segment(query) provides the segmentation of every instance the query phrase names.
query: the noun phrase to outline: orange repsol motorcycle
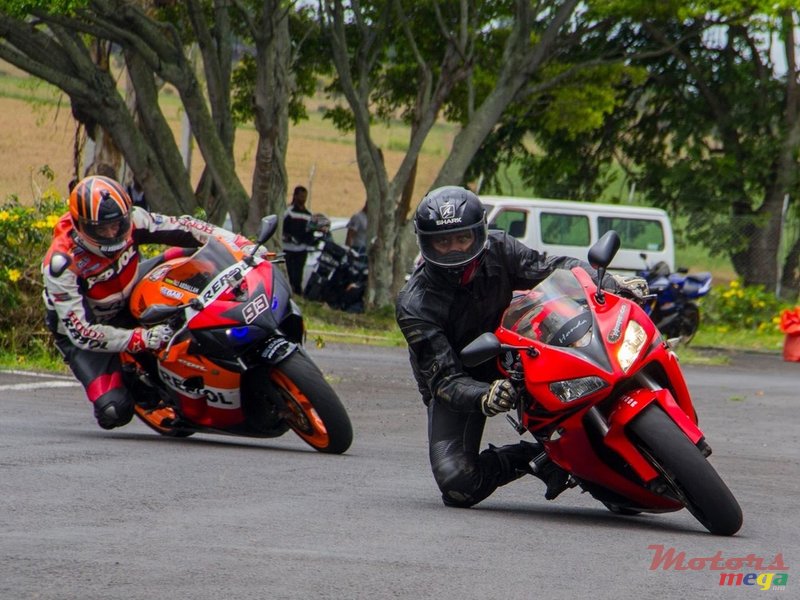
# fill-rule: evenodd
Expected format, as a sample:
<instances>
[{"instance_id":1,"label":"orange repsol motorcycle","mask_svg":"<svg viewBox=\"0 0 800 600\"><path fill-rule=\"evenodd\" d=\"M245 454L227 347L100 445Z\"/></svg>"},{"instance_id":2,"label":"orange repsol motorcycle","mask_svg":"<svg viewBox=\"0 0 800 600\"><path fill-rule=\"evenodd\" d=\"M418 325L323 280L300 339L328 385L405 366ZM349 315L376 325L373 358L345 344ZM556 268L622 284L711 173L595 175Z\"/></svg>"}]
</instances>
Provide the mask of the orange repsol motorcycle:
<instances>
[{"instance_id":1,"label":"orange repsol motorcycle","mask_svg":"<svg viewBox=\"0 0 800 600\"><path fill-rule=\"evenodd\" d=\"M318 452L343 454L352 443L352 424L339 398L303 348L304 326L300 311L291 298L289 283L271 261L256 256L256 252L277 229L277 216L263 218L257 244L247 252L214 237L198 249L170 249L152 261L154 265L135 287L130 299L131 314L146 326L167 322L175 332L166 347L147 365L152 356L123 354L125 379L136 399L135 414L152 429L165 436L184 437L200 432L263 438L278 437L291 429Z\"/></svg>"}]
</instances>

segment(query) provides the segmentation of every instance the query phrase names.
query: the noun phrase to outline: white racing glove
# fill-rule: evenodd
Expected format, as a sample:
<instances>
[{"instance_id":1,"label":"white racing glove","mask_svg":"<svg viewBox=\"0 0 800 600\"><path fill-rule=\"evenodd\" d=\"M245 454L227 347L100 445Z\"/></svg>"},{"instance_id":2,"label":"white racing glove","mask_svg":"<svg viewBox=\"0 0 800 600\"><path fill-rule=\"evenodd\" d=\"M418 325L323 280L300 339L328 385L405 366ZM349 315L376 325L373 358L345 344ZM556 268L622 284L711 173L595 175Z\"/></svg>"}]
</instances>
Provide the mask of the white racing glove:
<instances>
[{"instance_id":1,"label":"white racing glove","mask_svg":"<svg viewBox=\"0 0 800 600\"><path fill-rule=\"evenodd\" d=\"M642 300L649 292L649 288L646 280L640 277L624 277L617 275L612 275L613 278L618 288L618 293L621 295L630 297L637 300Z\"/></svg>"},{"instance_id":2,"label":"white racing glove","mask_svg":"<svg viewBox=\"0 0 800 600\"><path fill-rule=\"evenodd\" d=\"M494 416L502 412L506 412L512 409L516 404L518 393L512 382L507 379L499 379L492 383L487 393L482 396L480 400L480 405L482 413L489 417Z\"/></svg>"},{"instance_id":3,"label":"white racing glove","mask_svg":"<svg viewBox=\"0 0 800 600\"><path fill-rule=\"evenodd\" d=\"M135 328L126 348L131 353L141 352L145 350L157 351L166 346L174 334L173 330L169 325L163 324L159 324L149 329L141 328Z\"/></svg>"},{"instance_id":4,"label":"white racing glove","mask_svg":"<svg viewBox=\"0 0 800 600\"><path fill-rule=\"evenodd\" d=\"M269 253L268 249L264 246L259 246L254 255L254 256L258 258L267 259ZM250 255L255 247L255 244L250 244L240 248L246 255Z\"/></svg>"}]
</instances>

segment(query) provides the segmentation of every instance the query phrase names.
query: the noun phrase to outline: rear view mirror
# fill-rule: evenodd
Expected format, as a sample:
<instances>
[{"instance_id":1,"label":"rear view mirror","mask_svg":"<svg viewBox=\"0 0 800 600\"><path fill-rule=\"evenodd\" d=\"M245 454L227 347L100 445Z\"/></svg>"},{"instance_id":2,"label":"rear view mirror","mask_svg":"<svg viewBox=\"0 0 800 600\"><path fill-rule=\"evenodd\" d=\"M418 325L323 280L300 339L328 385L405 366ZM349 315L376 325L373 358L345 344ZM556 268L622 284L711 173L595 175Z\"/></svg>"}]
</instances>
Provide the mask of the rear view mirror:
<instances>
[{"instance_id":1,"label":"rear view mirror","mask_svg":"<svg viewBox=\"0 0 800 600\"><path fill-rule=\"evenodd\" d=\"M258 245L262 245L274 235L278 225L278 219L277 215L269 215L261 219L261 224L257 240Z\"/></svg>"},{"instance_id":2,"label":"rear view mirror","mask_svg":"<svg viewBox=\"0 0 800 600\"><path fill-rule=\"evenodd\" d=\"M589 250L588 255L588 259L591 266L596 269L606 269L613 259L619 249L621 241L618 234L613 230L608 230Z\"/></svg>"},{"instance_id":3,"label":"rear view mirror","mask_svg":"<svg viewBox=\"0 0 800 600\"><path fill-rule=\"evenodd\" d=\"M619 249L621 242L619 235L613 230L609 230L589 249L588 256L590 265L598 271L597 290L594 297L599 304L605 303L602 285L606 270Z\"/></svg>"},{"instance_id":4,"label":"rear view mirror","mask_svg":"<svg viewBox=\"0 0 800 600\"><path fill-rule=\"evenodd\" d=\"M471 342L459 353L463 364L469 368L474 367L498 356L502 350L501 344L495 335L491 331L483 334Z\"/></svg>"}]
</instances>

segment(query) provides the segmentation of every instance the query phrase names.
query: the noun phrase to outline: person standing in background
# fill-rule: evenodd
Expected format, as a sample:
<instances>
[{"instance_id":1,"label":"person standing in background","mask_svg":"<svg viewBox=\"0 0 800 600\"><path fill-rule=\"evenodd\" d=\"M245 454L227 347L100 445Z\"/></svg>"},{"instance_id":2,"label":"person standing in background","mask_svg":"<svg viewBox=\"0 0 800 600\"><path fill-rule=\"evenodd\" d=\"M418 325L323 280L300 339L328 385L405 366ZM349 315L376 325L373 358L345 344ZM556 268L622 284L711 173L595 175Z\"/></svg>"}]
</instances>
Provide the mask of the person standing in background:
<instances>
[{"instance_id":1,"label":"person standing in background","mask_svg":"<svg viewBox=\"0 0 800 600\"><path fill-rule=\"evenodd\" d=\"M302 279L308 251L312 249L315 240L311 223L312 214L306 207L308 191L304 186L296 186L293 191L292 201L283 216L283 235L282 239L288 277L294 294L302 296Z\"/></svg>"},{"instance_id":2,"label":"person standing in background","mask_svg":"<svg viewBox=\"0 0 800 600\"><path fill-rule=\"evenodd\" d=\"M367 250L367 206L366 202L362 209L356 213L352 215L347 225L347 234L345 244L352 250L360 254L365 254Z\"/></svg>"},{"instance_id":3,"label":"person standing in background","mask_svg":"<svg viewBox=\"0 0 800 600\"><path fill-rule=\"evenodd\" d=\"M133 179L131 183L129 183L126 189L132 201L133 206L137 206L149 211L148 204L142 187L140 183L137 179Z\"/></svg>"}]
</instances>

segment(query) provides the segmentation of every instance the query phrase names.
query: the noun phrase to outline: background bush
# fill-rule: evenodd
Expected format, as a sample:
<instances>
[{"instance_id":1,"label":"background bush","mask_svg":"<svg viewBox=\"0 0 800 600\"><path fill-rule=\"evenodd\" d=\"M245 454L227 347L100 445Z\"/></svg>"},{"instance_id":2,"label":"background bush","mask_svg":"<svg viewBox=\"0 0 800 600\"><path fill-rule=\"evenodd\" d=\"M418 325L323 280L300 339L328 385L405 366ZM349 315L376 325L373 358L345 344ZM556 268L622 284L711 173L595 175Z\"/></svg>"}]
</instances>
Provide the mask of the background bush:
<instances>
[{"instance_id":1,"label":"background bush","mask_svg":"<svg viewBox=\"0 0 800 600\"><path fill-rule=\"evenodd\" d=\"M32 206L22 206L16 197L11 197L0 208L0 307L0 351L19 355L52 353L49 333L44 325L43 286L41 272L41 261L52 239L53 229L59 218L68 209L65 200L54 191L45 192Z\"/></svg>"},{"instance_id":2,"label":"background bush","mask_svg":"<svg viewBox=\"0 0 800 600\"><path fill-rule=\"evenodd\" d=\"M743 286L739 280L734 280L724 287L720 286L714 287L709 295L704 300L701 308L705 323L716 326L721 332L730 329L748 329L762 332L769 331L778 331L779 315L782 309L789 306L779 301L774 294L765 291L763 286Z\"/></svg>"}]
</instances>

